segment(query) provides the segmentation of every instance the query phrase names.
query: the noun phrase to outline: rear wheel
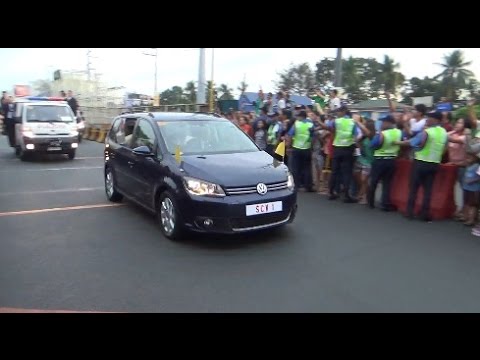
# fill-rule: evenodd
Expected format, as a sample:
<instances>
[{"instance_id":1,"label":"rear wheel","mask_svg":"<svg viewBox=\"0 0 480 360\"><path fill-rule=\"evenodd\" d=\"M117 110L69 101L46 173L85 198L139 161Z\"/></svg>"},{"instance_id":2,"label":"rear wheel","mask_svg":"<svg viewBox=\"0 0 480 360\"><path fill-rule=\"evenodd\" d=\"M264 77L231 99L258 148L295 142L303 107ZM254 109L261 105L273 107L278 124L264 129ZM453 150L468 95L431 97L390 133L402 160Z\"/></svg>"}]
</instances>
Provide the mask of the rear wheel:
<instances>
[{"instance_id":1,"label":"rear wheel","mask_svg":"<svg viewBox=\"0 0 480 360\"><path fill-rule=\"evenodd\" d=\"M168 191L164 191L166 192L162 193L157 204L157 218L162 232L165 237L171 240L175 240L176 241L181 240L184 234L184 225L181 217L178 211L177 203L173 195Z\"/></svg>"},{"instance_id":2,"label":"rear wheel","mask_svg":"<svg viewBox=\"0 0 480 360\"><path fill-rule=\"evenodd\" d=\"M123 195L118 192L115 187L115 180L114 175L112 171L108 166L105 172L105 189L108 200L112 202L118 202L122 201L123 197Z\"/></svg>"}]
</instances>

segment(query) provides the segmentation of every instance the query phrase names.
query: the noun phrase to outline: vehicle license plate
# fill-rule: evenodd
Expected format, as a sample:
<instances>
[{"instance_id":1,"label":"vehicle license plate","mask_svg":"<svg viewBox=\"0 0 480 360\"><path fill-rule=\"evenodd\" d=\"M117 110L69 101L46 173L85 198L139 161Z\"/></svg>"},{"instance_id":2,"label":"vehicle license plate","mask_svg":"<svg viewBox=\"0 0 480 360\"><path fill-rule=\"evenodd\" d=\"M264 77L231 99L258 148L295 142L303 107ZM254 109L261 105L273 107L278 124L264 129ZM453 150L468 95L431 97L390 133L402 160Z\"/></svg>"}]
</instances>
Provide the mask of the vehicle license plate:
<instances>
[{"instance_id":1,"label":"vehicle license plate","mask_svg":"<svg viewBox=\"0 0 480 360\"><path fill-rule=\"evenodd\" d=\"M271 213L280 212L283 210L283 205L282 201L279 201L275 202L265 203L261 204L249 205L246 206L246 216L252 216Z\"/></svg>"}]
</instances>

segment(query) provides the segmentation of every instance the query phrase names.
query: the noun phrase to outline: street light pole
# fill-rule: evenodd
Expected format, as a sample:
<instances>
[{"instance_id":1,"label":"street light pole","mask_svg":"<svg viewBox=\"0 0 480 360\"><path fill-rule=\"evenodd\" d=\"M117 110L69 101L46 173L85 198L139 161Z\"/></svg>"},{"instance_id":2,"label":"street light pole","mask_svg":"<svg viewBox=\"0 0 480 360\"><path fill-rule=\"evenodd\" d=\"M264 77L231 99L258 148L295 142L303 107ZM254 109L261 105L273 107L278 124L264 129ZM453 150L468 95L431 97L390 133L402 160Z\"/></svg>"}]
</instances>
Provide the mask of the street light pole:
<instances>
[{"instance_id":1,"label":"street light pole","mask_svg":"<svg viewBox=\"0 0 480 360\"><path fill-rule=\"evenodd\" d=\"M341 87L342 85L342 48L337 48L337 53L335 71L335 87Z\"/></svg>"},{"instance_id":2,"label":"street light pole","mask_svg":"<svg viewBox=\"0 0 480 360\"><path fill-rule=\"evenodd\" d=\"M206 102L206 97L205 88L206 84L205 63L205 48L201 48L200 50L199 67L198 88L197 93L197 105L204 105Z\"/></svg>"},{"instance_id":3,"label":"street light pole","mask_svg":"<svg viewBox=\"0 0 480 360\"><path fill-rule=\"evenodd\" d=\"M158 53L158 49L156 48L150 48L156 51L155 52L154 54L150 53L145 53L144 51L143 55L145 55L155 57L155 62L154 81L154 98L157 94L157 65Z\"/></svg>"}]
</instances>

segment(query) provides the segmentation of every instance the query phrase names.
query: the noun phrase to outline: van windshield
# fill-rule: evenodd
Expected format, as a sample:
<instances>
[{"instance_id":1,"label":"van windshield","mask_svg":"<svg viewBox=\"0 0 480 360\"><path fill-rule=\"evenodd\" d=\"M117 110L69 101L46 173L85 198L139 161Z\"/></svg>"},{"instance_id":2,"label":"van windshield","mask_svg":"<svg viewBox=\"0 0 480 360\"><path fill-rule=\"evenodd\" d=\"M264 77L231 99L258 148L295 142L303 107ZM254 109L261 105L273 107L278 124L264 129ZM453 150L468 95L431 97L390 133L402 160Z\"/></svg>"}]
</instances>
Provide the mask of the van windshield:
<instances>
[{"instance_id":1,"label":"van windshield","mask_svg":"<svg viewBox=\"0 0 480 360\"><path fill-rule=\"evenodd\" d=\"M42 105L26 105L26 122L63 122L68 123L75 121L74 116L69 106Z\"/></svg>"},{"instance_id":2,"label":"van windshield","mask_svg":"<svg viewBox=\"0 0 480 360\"><path fill-rule=\"evenodd\" d=\"M183 155L196 155L219 154L254 152L260 151L253 141L242 131L239 128L228 121L210 120L197 120L191 121L187 120L158 122L157 123L168 150L173 155L178 145Z\"/></svg>"}]
</instances>

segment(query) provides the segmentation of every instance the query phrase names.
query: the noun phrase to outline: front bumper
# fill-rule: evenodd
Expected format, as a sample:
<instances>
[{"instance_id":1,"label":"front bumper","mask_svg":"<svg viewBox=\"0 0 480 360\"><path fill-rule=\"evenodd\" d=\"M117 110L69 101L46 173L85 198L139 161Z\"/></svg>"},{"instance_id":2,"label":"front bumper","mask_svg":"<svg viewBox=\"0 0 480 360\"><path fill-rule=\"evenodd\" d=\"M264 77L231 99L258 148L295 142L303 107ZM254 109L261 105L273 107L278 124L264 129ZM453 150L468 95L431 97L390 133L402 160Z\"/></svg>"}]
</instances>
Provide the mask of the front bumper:
<instances>
[{"instance_id":1,"label":"front bumper","mask_svg":"<svg viewBox=\"0 0 480 360\"><path fill-rule=\"evenodd\" d=\"M74 150L78 147L78 136L70 136L66 137L62 136L60 137L32 137L34 138L25 137L23 138L24 148L23 150L28 152L49 153L53 154L58 153L68 153ZM28 145L33 145L33 149L29 149Z\"/></svg>"},{"instance_id":2,"label":"front bumper","mask_svg":"<svg viewBox=\"0 0 480 360\"><path fill-rule=\"evenodd\" d=\"M277 227L293 222L296 214L297 206L297 197L296 192L287 189L271 192L263 196L257 194L239 195L232 195L221 198L193 197L187 194L179 201L180 212L187 228L193 231L209 233L219 233L226 234L243 233ZM250 216L246 216L246 206L267 203L276 202L282 200L282 211L272 213Z\"/></svg>"}]
</instances>

